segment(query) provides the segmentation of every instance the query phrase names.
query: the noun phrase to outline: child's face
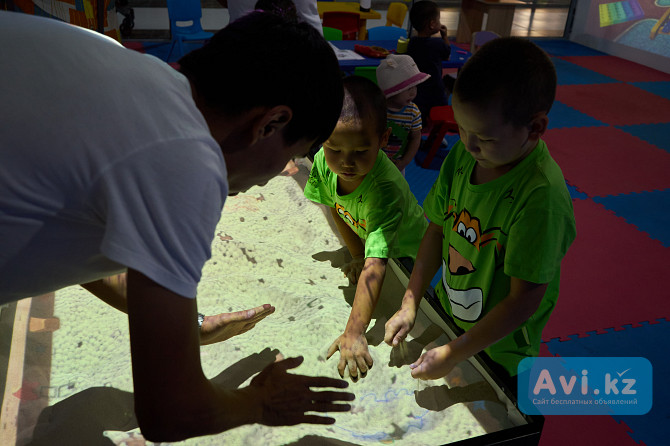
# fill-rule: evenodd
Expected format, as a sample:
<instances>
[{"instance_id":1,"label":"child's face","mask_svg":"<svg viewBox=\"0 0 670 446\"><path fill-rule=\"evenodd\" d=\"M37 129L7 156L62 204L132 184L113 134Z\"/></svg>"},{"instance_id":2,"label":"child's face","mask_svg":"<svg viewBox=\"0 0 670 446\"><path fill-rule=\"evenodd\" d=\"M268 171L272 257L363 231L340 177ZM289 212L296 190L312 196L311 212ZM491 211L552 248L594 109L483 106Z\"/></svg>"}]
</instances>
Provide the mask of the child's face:
<instances>
[{"instance_id":1,"label":"child's face","mask_svg":"<svg viewBox=\"0 0 670 446\"><path fill-rule=\"evenodd\" d=\"M432 19L430 22L430 26L429 24L431 34L439 33L441 26L440 15L439 11Z\"/></svg>"},{"instance_id":2,"label":"child's face","mask_svg":"<svg viewBox=\"0 0 670 446\"><path fill-rule=\"evenodd\" d=\"M459 101L458 96L452 96L452 104L455 118L459 126L459 133L466 150L473 156L480 168L496 170L504 173L528 155L535 147L539 138L539 134L533 133L531 138L530 124L526 126L517 126L507 122L503 118L500 104L496 101L487 107L481 107Z\"/></svg>"},{"instance_id":3,"label":"child's face","mask_svg":"<svg viewBox=\"0 0 670 446\"><path fill-rule=\"evenodd\" d=\"M338 183L354 188L358 186L372 169L376 161L379 149L385 145L388 138L388 131L380 137L375 130L374 126L360 120L338 121L334 131L323 145L326 162L328 166L338 177Z\"/></svg>"},{"instance_id":4,"label":"child's face","mask_svg":"<svg viewBox=\"0 0 670 446\"><path fill-rule=\"evenodd\" d=\"M414 86L409 89L397 94L387 98L387 104L388 108L395 109L401 109L406 106L412 102L416 96L418 87Z\"/></svg>"}]
</instances>

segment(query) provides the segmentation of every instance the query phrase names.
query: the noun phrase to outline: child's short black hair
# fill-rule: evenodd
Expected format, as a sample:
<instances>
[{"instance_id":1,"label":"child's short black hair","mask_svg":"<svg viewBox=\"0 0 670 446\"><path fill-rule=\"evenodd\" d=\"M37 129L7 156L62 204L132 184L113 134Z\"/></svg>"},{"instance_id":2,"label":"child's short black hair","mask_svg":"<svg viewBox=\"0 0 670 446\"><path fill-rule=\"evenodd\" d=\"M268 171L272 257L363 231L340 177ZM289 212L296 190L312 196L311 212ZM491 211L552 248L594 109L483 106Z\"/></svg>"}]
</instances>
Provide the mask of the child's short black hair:
<instances>
[{"instance_id":1,"label":"child's short black hair","mask_svg":"<svg viewBox=\"0 0 670 446\"><path fill-rule=\"evenodd\" d=\"M332 49L316 29L306 23L292 23L273 14L261 12L251 12L218 31L209 42L202 47L189 53L179 60L180 71L189 78L208 106L226 115L233 116L258 107L271 107L284 104L292 109L293 117L284 129L283 136L288 145L303 140L316 140L317 145L326 140L335 127L342 107L343 89L338 61Z\"/></svg>"},{"instance_id":2,"label":"child's short black hair","mask_svg":"<svg viewBox=\"0 0 670 446\"><path fill-rule=\"evenodd\" d=\"M258 0L255 5L255 9L260 10L274 14L284 18L289 21L294 22L298 22L298 17L296 7L292 0Z\"/></svg>"},{"instance_id":3,"label":"child's short black hair","mask_svg":"<svg viewBox=\"0 0 670 446\"><path fill-rule=\"evenodd\" d=\"M368 79L361 76L352 75L345 78L343 82L344 83L345 95L344 102L339 120L341 121L354 120L364 120L373 124L378 135L382 136L388 127L387 118L386 98L381 90L375 83Z\"/></svg>"},{"instance_id":4,"label":"child's short black hair","mask_svg":"<svg viewBox=\"0 0 670 446\"><path fill-rule=\"evenodd\" d=\"M430 21L438 17L440 13L438 5L434 2L429 0L423 0L415 3L411 8L409 15L410 22L415 29L420 32L428 28Z\"/></svg>"},{"instance_id":5,"label":"child's short black hair","mask_svg":"<svg viewBox=\"0 0 670 446\"><path fill-rule=\"evenodd\" d=\"M466 63L461 70L456 80L453 94L459 101L485 107L496 101L501 101L503 118L507 121L519 126L527 125L538 112L549 112L554 100L556 89L556 73L553 63L545 52L535 44L524 38L504 37L492 40L481 47Z\"/></svg>"}]
</instances>

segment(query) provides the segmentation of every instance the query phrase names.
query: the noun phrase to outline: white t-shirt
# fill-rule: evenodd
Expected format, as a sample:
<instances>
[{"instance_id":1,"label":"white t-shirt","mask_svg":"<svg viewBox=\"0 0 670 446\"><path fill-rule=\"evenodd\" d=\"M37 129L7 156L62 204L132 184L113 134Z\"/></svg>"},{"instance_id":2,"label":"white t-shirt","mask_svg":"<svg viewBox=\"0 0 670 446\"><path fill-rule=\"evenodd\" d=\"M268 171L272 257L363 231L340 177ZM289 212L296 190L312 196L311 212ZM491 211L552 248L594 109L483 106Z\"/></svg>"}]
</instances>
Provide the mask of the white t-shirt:
<instances>
[{"instance_id":1,"label":"white t-shirt","mask_svg":"<svg viewBox=\"0 0 670 446\"><path fill-rule=\"evenodd\" d=\"M132 267L166 288L185 297L194 297L203 266L210 256L211 242L228 190L225 164L220 147L211 136L206 121L194 103L187 78L156 58L128 50L110 38L59 21L0 10L0 303L51 291L69 285L91 281Z\"/></svg>"},{"instance_id":2,"label":"white t-shirt","mask_svg":"<svg viewBox=\"0 0 670 446\"><path fill-rule=\"evenodd\" d=\"M318 12L317 4L317 0L292 0L296 7L296 11L300 21L310 24L313 27L323 35L323 31L321 19ZM229 22L235 21L242 16L254 10L257 0L229 0L228 2Z\"/></svg>"}]
</instances>

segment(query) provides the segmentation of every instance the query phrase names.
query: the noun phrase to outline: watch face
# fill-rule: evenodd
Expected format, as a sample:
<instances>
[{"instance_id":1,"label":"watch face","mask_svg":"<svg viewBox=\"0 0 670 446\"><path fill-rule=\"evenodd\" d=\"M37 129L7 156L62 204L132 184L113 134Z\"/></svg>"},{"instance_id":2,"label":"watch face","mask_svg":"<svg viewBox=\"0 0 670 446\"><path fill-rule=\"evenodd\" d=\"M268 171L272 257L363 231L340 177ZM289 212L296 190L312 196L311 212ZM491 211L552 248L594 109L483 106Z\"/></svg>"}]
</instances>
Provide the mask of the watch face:
<instances>
[{"instance_id":1,"label":"watch face","mask_svg":"<svg viewBox=\"0 0 670 446\"><path fill-rule=\"evenodd\" d=\"M205 318L204 314L200 313L198 313L197 319L198 327L200 327L201 328Z\"/></svg>"}]
</instances>

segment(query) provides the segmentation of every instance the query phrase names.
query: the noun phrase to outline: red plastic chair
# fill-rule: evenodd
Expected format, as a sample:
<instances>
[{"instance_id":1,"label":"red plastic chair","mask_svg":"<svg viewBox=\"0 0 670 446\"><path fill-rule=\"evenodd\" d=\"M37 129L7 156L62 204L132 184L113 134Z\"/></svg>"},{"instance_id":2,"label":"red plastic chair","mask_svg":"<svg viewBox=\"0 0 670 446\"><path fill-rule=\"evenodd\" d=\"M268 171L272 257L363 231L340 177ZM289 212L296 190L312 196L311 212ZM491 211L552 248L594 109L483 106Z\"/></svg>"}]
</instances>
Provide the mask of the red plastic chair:
<instances>
[{"instance_id":1,"label":"red plastic chair","mask_svg":"<svg viewBox=\"0 0 670 446\"><path fill-rule=\"evenodd\" d=\"M360 15L359 13L340 11L325 11L323 14L323 19L322 24L323 26L342 30L343 35L343 40L356 40L359 29Z\"/></svg>"},{"instance_id":2,"label":"red plastic chair","mask_svg":"<svg viewBox=\"0 0 670 446\"><path fill-rule=\"evenodd\" d=\"M458 133L458 125L455 120L452 106L436 106L431 108L430 113L431 129L425 143L429 150L421 166L424 168L428 168L439 149L444 138L447 133Z\"/></svg>"}]
</instances>

